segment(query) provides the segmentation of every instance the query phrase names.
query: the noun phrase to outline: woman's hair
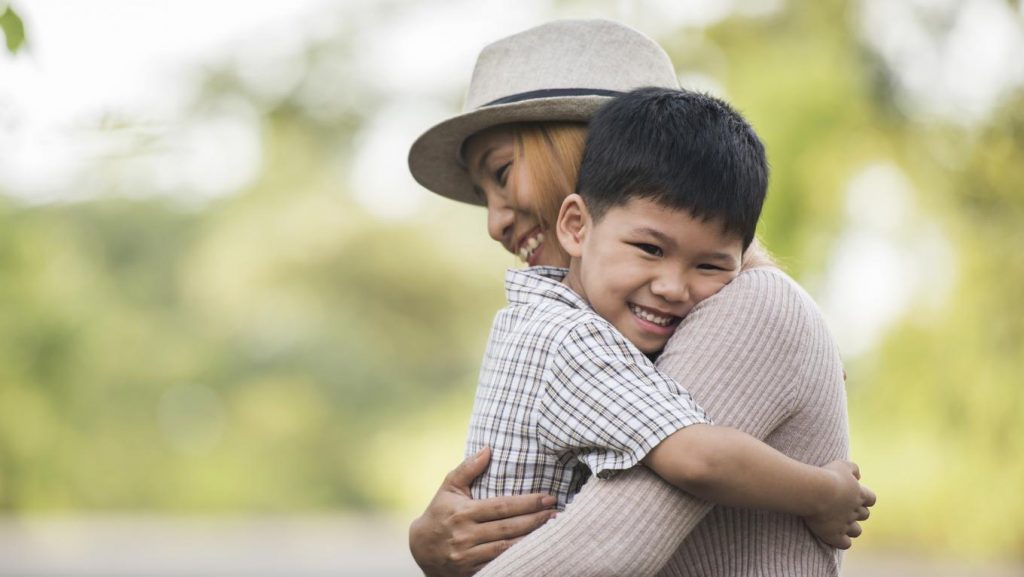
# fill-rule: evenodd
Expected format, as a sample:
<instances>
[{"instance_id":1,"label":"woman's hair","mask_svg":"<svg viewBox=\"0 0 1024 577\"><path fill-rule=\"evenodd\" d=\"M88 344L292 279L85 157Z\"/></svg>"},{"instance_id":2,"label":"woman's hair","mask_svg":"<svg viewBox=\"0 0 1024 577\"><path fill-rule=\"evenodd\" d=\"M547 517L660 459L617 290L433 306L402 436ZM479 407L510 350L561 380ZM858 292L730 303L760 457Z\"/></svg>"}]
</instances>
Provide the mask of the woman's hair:
<instances>
[{"instance_id":1,"label":"woman's hair","mask_svg":"<svg viewBox=\"0 0 1024 577\"><path fill-rule=\"evenodd\" d=\"M753 268L772 267L781 269L782 267L776 261L773 255L761 244L759 240L755 237L752 242L743 253L741 267L741 272Z\"/></svg>"},{"instance_id":2,"label":"woman's hair","mask_svg":"<svg viewBox=\"0 0 1024 577\"><path fill-rule=\"evenodd\" d=\"M533 201L530 206L545 232L549 242L553 242L561 249L553 230L563 200L575 191L588 128L584 123L562 122L517 123L513 128L515 144L514 158L517 164L522 160L528 170L520 175L526 182L520 182L519 190L529 190L533 192Z\"/></svg>"}]
</instances>

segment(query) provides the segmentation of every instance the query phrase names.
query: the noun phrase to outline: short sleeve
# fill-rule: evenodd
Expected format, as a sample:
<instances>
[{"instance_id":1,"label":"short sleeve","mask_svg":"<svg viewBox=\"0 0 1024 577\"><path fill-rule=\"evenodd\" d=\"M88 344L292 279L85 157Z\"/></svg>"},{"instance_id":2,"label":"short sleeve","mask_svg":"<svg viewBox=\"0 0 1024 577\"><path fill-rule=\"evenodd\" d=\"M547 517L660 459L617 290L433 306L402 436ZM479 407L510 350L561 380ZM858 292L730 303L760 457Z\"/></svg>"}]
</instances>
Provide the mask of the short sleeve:
<instances>
[{"instance_id":1,"label":"short sleeve","mask_svg":"<svg viewBox=\"0 0 1024 577\"><path fill-rule=\"evenodd\" d=\"M540 442L546 449L560 454L571 455L587 465L593 473L603 478L638 464L650 450L671 434L690 425L709 423L706 414L679 384L656 369L649 359L602 319L594 319L575 326L552 354L552 360L537 411L537 423Z\"/></svg>"}]
</instances>

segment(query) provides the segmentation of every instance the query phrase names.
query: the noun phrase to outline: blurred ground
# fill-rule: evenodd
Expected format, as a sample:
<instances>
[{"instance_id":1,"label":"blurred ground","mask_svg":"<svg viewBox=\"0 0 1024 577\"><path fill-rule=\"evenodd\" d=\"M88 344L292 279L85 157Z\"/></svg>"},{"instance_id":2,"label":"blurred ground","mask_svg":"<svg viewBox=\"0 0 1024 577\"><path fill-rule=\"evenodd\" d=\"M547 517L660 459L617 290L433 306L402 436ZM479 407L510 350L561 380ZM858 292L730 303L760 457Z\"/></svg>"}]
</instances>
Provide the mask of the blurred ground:
<instances>
[{"instance_id":1,"label":"blurred ground","mask_svg":"<svg viewBox=\"0 0 1024 577\"><path fill-rule=\"evenodd\" d=\"M192 519L126 516L78 519L0 520L0 577L181 577L260 577L279 576L300 577L352 577L420 576L405 546L406 520L380 517L344 517L229 519ZM948 576L1003 577L1024 575L1024 565L981 565L859 552L856 548L847 555L845 577L944 577Z\"/></svg>"}]
</instances>

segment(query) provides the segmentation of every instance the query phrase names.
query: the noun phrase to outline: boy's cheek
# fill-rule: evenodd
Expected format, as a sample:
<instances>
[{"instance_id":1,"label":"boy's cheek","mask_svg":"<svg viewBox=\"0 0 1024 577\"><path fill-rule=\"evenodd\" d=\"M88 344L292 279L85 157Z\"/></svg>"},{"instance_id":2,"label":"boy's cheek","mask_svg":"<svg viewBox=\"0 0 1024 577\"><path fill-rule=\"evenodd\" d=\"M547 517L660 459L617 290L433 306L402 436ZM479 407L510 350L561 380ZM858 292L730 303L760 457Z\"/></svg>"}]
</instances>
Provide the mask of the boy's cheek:
<instances>
[{"instance_id":1,"label":"boy's cheek","mask_svg":"<svg viewBox=\"0 0 1024 577\"><path fill-rule=\"evenodd\" d=\"M729 283L736 278L737 274L732 274L721 279L704 287L696 298L694 304L696 304L716 294L724 288Z\"/></svg>"}]
</instances>

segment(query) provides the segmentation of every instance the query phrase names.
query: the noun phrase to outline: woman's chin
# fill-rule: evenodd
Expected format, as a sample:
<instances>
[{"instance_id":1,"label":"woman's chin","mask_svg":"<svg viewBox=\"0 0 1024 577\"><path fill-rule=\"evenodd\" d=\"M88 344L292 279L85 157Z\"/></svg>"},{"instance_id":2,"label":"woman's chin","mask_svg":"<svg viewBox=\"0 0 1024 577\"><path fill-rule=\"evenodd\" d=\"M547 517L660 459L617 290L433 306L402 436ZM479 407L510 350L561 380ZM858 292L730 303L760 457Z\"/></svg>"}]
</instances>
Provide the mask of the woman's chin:
<instances>
[{"instance_id":1,"label":"woman's chin","mask_svg":"<svg viewBox=\"0 0 1024 577\"><path fill-rule=\"evenodd\" d=\"M538 266L543 266L567 268L569 264L567 256L546 244L540 246L528 260L526 264L531 267Z\"/></svg>"}]
</instances>

